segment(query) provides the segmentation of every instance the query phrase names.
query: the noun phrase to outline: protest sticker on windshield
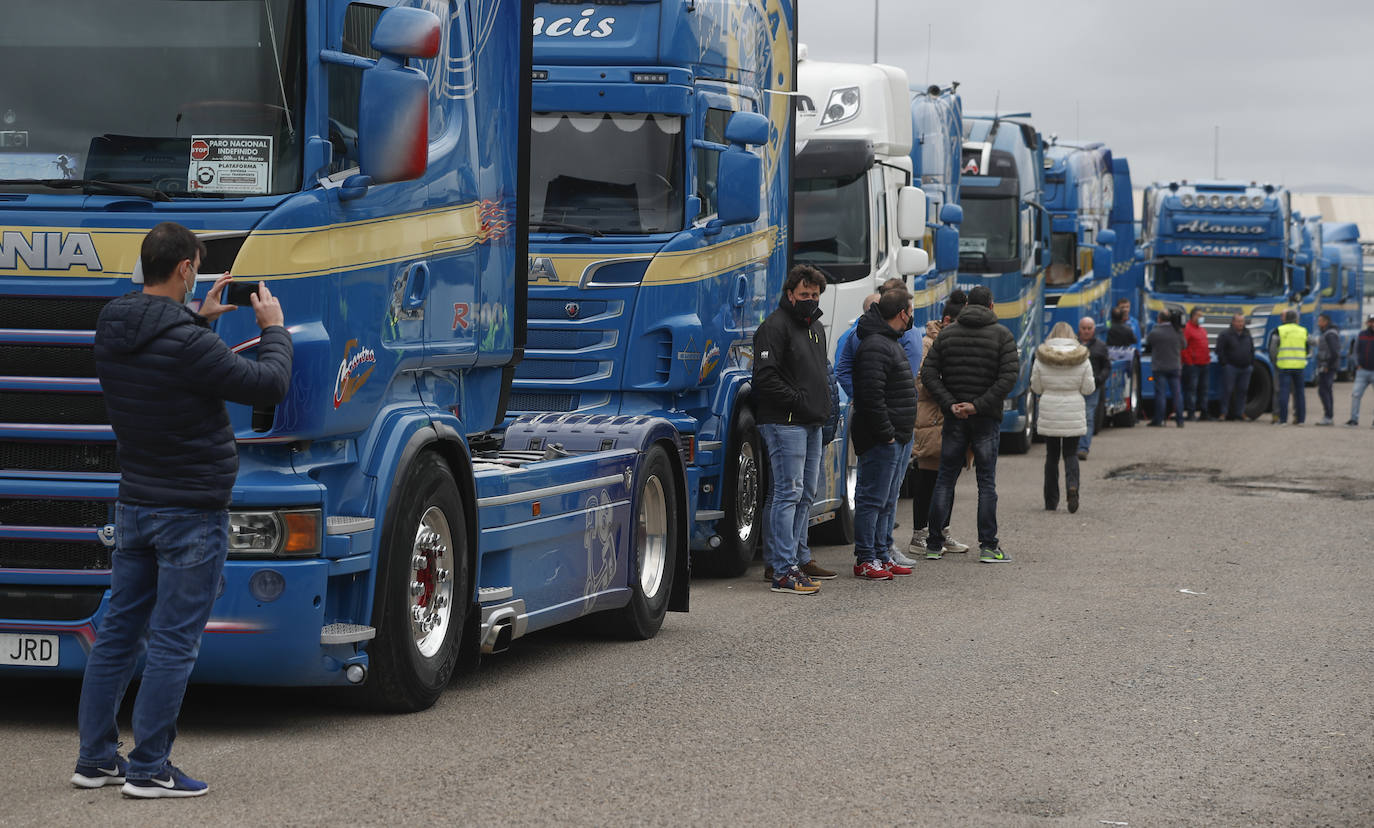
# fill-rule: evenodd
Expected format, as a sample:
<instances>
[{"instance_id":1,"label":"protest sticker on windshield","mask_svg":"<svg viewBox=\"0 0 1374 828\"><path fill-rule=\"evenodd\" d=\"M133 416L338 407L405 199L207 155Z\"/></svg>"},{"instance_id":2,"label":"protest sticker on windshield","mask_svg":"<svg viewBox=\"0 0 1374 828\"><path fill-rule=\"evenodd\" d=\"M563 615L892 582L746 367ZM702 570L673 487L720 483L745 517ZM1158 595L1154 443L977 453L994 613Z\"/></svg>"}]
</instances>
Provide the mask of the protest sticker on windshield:
<instances>
[{"instance_id":1,"label":"protest sticker on windshield","mask_svg":"<svg viewBox=\"0 0 1374 828\"><path fill-rule=\"evenodd\" d=\"M187 187L192 191L245 194L262 194L270 191L272 156L272 136L232 136L216 135L212 136L192 136L190 147L190 161Z\"/></svg>"}]
</instances>

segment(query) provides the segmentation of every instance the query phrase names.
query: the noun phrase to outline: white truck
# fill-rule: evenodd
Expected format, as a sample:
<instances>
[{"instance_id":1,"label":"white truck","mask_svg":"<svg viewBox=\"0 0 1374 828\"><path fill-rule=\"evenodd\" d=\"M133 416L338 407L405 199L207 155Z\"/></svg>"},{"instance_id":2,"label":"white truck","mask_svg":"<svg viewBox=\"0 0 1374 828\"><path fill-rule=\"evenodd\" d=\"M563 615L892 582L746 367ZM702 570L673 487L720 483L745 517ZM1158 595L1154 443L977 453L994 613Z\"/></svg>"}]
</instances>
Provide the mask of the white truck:
<instances>
[{"instance_id":1,"label":"white truck","mask_svg":"<svg viewBox=\"0 0 1374 828\"><path fill-rule=\"evenodd\" d=\"M862 299L892 277L902 277L915 296L917 323L923 323L945 298L926 284L930 256L916 245L926 233L926 197L922 190L912 185L910 96L906 71L890 65L822 62L809 59L805 44L799 48L796 149L793 167L795 209L793 231L793 263L814 265L826 273L830 284L820 299L832 360L838 338L861 312Z\"/></svg>"}]
</instances>

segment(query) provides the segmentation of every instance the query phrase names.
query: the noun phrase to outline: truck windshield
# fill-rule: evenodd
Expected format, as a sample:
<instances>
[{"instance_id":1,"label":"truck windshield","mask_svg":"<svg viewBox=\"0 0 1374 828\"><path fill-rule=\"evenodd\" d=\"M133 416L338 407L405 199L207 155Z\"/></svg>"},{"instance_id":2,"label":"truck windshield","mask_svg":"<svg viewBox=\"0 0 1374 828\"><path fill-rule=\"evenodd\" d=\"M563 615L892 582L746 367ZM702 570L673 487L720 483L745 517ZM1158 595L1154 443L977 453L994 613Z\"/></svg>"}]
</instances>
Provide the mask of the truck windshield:
<instances>
[{"instance_id":1,"label":"truck windshield","mask_svg":"<svg viewBox=\"0 0 1374 828\"><path fill-rule=\"evenodd\" d=\"M682 229L685 197L683 192L684 144L682 117L639 113L552 113L535 113L532 118L530 212L532 230L571 225L606 234L643 234L672 232Z\"/></svg>"},{"instance_id":2,"label":"truck windshield","mask_svg":"<svg viewBox=\"0 0 1374 828\"><path fill-rule=\"evenodd\" d=\"M815 265L828 274L832 282L850 282L866 277L871 273L867 174L861 173L854 177L799 179L794 182L795 196L794 262Z\"/></svg>"},{"instance_id":3,"label":"truck windshield","mask_svg":"<svg viewBox=\"0 0 1374 828\"><path fill-rule=\"evenodd\" d=\"M302 0L45 0L8 15L0 29L0 72L9 79L0 91L0 177L9 191L46 192L45 180L89 180L148 186L172 195L244 196L295 191L300 187L304 22Z\"/></svg>"},{"instance_id":4,"label":"truck windshield","mask_svg":"<svg viewBox=\"0 0 1374 828\"><path fill-rule=\"evenodd\" d=\"M1154 289L1163 292L1213 296L1220 295L1269 296L1282 294L1284 290L1282 263L1277 259L1266 259L1182 256L1167 256L1151 265Z\"/></svg>"},{"instance_id":5,"label":"truck windshield","mask_svg":"<svg viewBox=\"0 0 1374 828\"><path fill-rule=\"evenodd\" d=\"M977 271L982 267L992 267L990 263L998 261L1018 260L1018 211L1016 198L1009 197L977 198L964 193L961 202L965 216L960 228L959 251L961 261L960 268Z\"/></svg>"}]
</instances>

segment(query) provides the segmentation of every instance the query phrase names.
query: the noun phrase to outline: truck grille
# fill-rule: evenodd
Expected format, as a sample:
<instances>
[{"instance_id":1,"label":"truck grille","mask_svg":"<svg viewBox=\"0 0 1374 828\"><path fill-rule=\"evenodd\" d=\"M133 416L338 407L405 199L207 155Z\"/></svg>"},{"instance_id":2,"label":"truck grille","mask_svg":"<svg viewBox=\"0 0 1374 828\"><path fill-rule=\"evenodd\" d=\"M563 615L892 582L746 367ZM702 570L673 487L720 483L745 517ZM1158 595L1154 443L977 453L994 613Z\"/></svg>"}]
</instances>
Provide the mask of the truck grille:
<instances>
[{"instance_id":1,"label":"truck grille","mask_svg":"<svg viewBox=\"0 0 1374 828\"><path fill-rule=\"evenodd\" d=\"M13 441L0 441L0 470L14 471L68 472L113 474L119 471L116 459L115 443L48 443Z\"/></svg>"},{"instance_id":2,"label":"truck grille","mask_svg":"<svg viewBox=\"0 0 1374 828\"><path fill-rule=\"evenodd\" d=\"M110 566L110 551L100 542L22 540L16 539L0 539L0 569L58 569L81 570L108 570Z\"/></svg>"},{"instance_id":3,"label":"truck grille","mask_svg":"<svg viewBox=\"0 0 1374 828\"><path fill-rule=\"evenodd\" d=\"M0 345L0 375L11 376L37 376L71 378L88 378L96 376L93 350L89 347L29 345Z\"/></svg>"},{"instance_id":4,"label":"truck grille","mask_svg":"<svg viewBox=\"0 0 1374 828\"><path fill-rule=\"evenodd\" d=\"M0 500L0 525L48 527L52 526L67 527L100 527L111 521L110 505L104 501L44 499L15 499L11 500Z\"/></svg>"},{"instance_id":5,"label":"truck grille","mask_svg":"<svg viewBox=\"0 0 1374 828\"><path fill-rule=\"evenodd\" d=\"M108 417L102 395L19 391L0 391L0 423L32 423L69 425L108 424Z\"/></svg>"},{"instance_id":6,"label":"truck grille","mask_svg":"<svg viewBox=\"0 0 1374 828\"><path fill-rule=\"evenodd\" d=\"M11 586L0 587L0 617L16 620L76 621L88 618L94 614L102 599L105 589L99 586L90 587L68 586Z\"/></svg>"},{"instance_id":7,"label":"truck grille","mask_svg":"<svg viewBox=\"0 0 1374 828\"><path fill-rule=\"evenodd\" d=\"M511 393L507 407L509 412L570 412L576 410L579 396L569 393L545 392L523 392L517 391Z\"/></svg>"},{"instance_id":8,"label":"truck grille","mask_svg":"<svg viewBox=\"0 0 1374 828\"><path fill-rule=\"evenodd\" d=\"M7 297L0 305L0 329L84 330L93 332L100 312L111 298L105 297Z\"/></svg>"}]
</instances>

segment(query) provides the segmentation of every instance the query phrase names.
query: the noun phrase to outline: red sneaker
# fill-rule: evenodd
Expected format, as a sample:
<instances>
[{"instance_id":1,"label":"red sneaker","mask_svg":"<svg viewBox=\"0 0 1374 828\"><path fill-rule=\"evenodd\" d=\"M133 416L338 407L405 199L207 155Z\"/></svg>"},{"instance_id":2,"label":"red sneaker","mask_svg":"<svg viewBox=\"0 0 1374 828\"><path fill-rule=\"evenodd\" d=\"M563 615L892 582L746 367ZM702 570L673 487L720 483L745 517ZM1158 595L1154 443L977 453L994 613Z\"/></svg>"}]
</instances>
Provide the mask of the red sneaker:
<instances>
[{"instance_id":1,"label":"red sneaker","mask_svg":"<svg viewBox=\"0 0 1374 828\"><path fill-rule=\"evenodd\" d=\"M884 566L880 562L870 560L857 563L854 567L854 576L870 580L889 580L893 579L893 574Z\"/></svg>"},{"instance_id":2,"label":"red sneaker","mask_svg":"<svg viewBox=\"0 0 1374 828\"><path fill-rule=\"evenodd\" d=\"M879 562L892 576L909 576L913 574L913 568L901 565L891 561Z\"/></svg>"}]
</instances>

